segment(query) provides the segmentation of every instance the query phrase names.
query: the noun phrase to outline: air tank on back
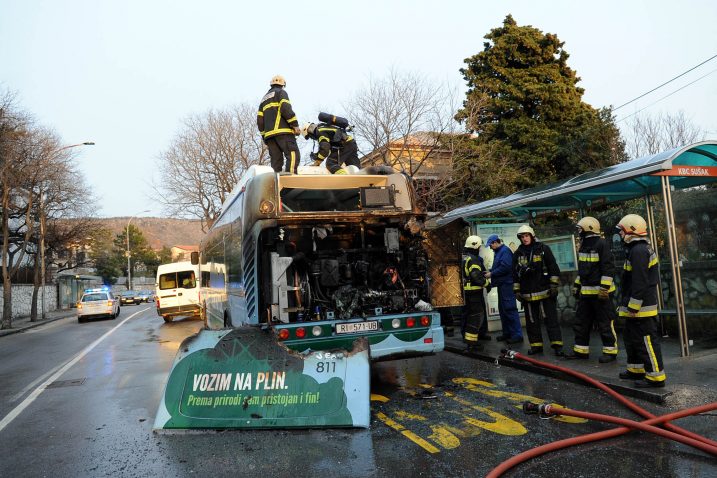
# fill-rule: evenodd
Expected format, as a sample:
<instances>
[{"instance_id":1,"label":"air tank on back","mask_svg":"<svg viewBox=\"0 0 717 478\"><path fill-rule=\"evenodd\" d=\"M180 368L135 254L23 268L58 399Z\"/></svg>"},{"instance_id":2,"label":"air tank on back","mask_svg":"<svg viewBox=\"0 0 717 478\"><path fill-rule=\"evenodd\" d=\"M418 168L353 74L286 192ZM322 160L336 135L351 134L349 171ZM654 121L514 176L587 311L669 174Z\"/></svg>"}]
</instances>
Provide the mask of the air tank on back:
<instances>
[{"instance_id":1,"label":"air tank on back","mask_svg":"<svg viewBox=\"0 0 717 478\"><path fill-rule=\"evenodd\" d=\"M345 129L349 127L349 122L346 118L340 117L323 112L320 112L318 116L319 121L328 124L339 127Z\"/></svg>"}]
</instances>

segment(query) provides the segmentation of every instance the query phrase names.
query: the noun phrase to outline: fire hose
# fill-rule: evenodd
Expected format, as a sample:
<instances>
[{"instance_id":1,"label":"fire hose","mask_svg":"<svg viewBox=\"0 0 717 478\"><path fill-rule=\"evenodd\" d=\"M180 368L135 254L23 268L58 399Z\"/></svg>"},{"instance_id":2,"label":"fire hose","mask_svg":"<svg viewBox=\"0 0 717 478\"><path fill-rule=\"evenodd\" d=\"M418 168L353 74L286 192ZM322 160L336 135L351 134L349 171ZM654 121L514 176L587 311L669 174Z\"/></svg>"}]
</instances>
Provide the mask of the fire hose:
<instances>
[{"instance_id":1,"label":"fire hose","mask_svg":"<svg viewBox=\"0 0 717 478\"><path fill-rule=\"evenodd\" d=\"M486 478L497 478L512 467L543 454L572 446L614 437L625 434L633 429L637 429L654 433L697 448L710 454L717 455L717 442L669 423L672 420L710 411L717 409L717 402L679 411L658 417L652 414L600 382L584 374L571 369L536 360L511 350L502 350L502 357L510 359L520 359L550 369L560 371L583 380L604 391L635 412L648 419L642 422L638 422L611 416L571 410L551 405L544 405L524 404L524 410L528 413L541 413L545 416L564 415L573 416L623 425L618 428L557 441L528 450L505 461L492 470ZM652 425L662 424L666 430Z\"/></svg>"}]
</instances>

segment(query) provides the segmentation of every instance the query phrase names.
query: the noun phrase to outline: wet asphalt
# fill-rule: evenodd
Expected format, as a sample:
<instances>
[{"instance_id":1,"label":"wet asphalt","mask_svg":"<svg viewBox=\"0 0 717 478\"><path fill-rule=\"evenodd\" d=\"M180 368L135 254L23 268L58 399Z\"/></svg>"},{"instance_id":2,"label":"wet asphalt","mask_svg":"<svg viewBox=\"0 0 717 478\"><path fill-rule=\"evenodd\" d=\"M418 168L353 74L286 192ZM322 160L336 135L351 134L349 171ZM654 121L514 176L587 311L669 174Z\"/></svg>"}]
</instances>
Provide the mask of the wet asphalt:
<instances>
[{"instance_id":1,"label":"wet asphalt","mask_svg":"<svg viewBox=\"0 0 717 478\"><path fill-rule=\"evenodd\" d=\"M577 409L635 418L633 414L594 389L446 352L436 356L377 363L372 366L372 418L369 430L244 430L153 433L153 421L176 350L183 339L202 328L199 320L185 319L166 325L150 306L123 306L120 318L78 324L73 317L0 339L0 418L5 424L0 433L0 476L270 476L426 476L465 477L484 476L499 463L527 449L560 439L610 428L602 423L548 420L522 413L520 406L526 400L553 402ZM503 476L525 477L682 476L717 476L717 461L700 451L641 433L635 433L615 439L571 448L540 457L511 470ZM679 425L717 440L717 414L682 419ZM70 367L65 365L129 317L131 317ZM646 402L637 402L655 414L668 413L674 409Z\"/></svg>"}]
</instances>

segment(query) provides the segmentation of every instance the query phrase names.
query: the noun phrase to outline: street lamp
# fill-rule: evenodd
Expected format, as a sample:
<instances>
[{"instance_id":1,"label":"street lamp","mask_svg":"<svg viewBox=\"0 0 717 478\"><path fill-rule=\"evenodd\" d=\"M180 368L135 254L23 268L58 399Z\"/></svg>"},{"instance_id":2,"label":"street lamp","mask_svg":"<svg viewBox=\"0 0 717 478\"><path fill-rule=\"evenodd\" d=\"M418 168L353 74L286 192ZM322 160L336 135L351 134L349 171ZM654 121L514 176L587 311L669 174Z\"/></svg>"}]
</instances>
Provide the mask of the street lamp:
<instances>
[{"instance_id":1,"label":"street lamp","mask_svg":"<svg viewBox=\"0 0 717 478\"><path fill-rule=\"evenodd\" d=\"M131 279L131 268L130 259L131 255L130 251L129 234L129 226L131 221L139 214L146 213L150 212L150 210L145 210L137 213L131 217L128 221L126 231L126 241L127 273L127 284L128 290L132 290Z\"/></svg>"},{"instance_id":2,"label":"street lamp","mask_svg":"<svg viewBox=\"0 0 717 478\"><path fill-rule=\"evenodd\" d=\"M42 302L41 315L42 319L46 319L46 307L45 282L46 278L45 257L45 220L46 220L44 212L44 192L41 186L39 202L40 228L40 250L41 272ZM95 145L95 142L86 142L63 146L51 152L51 156L55 156L60 152L64 150L76 147L83 146Z\"/></svg>"}]
</instances>

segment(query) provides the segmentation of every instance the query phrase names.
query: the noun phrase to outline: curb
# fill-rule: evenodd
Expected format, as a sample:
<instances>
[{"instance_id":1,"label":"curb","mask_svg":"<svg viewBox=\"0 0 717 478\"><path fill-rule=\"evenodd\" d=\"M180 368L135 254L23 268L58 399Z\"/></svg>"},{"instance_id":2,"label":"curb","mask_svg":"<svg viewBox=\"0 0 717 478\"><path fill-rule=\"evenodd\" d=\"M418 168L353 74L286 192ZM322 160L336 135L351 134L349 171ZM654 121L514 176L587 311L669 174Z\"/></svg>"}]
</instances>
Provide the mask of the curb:
<instances>
[{"instance_id":1,"label":"curb","mask_svg":"<svg viewBox=\"0 0 717 478\"><path fill-rule=\"evenodd\" d=\"M555 370L548 369L525 362L490 356L484 353L478 352L468 352L462 348L449 345L445 345L444 350L461 355L500 365L502 365L562 380L583 385L587 387L593 388L591 385L577 378ZM647 389L638 389L604 381L601 378L599 381L619 393L626 396L640 399L661 405L665 404L667 397L673 393L669 391L658 392Z\"/></svg>"},{"instance_id":2,"label":"curb","mask_svg":"<svg viewBox=\"0 0 717 478\"><path fill-rule=\"evenodd\" d=\"M57 317L50 318L42 321L34 322L29 323L29 325L18 328L0 330L0 338L10 335L12 335L23 332L27 330L35 328L40 326L46 324L59 320L70 317L74 314L70 314Z\"/></svg>"}]
</instances>

